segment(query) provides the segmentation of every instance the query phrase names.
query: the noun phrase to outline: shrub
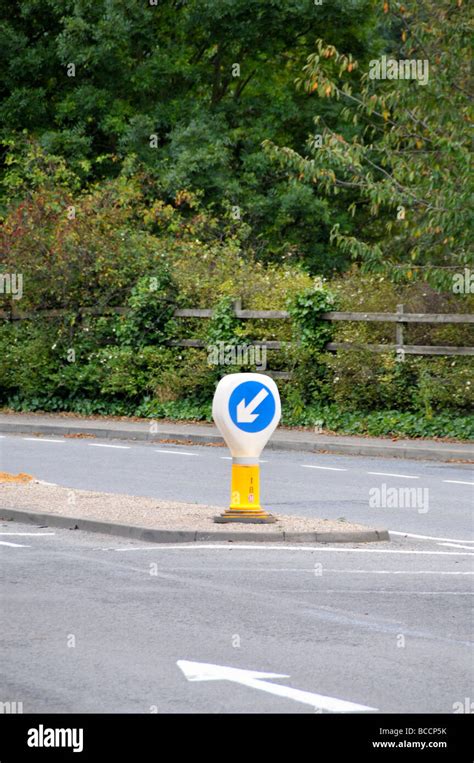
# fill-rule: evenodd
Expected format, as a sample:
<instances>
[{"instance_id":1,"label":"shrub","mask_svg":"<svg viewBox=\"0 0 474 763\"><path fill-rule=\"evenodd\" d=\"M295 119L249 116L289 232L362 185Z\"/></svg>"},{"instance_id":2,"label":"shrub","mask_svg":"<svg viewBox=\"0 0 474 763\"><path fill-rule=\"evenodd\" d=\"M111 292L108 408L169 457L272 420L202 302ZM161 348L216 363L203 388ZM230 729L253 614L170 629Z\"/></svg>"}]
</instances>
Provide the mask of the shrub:
<instances>
[{"instance_id":1,"label":"shrub","mask_svg":"<svg viewBox=\"0 0 474 763\"><path fill-rule=\"evenodd\" d=\"M142 277L133 288L128 301L129 311L118 324L117 333L117 342L128 347L141 348L147 346L156 346L165 343L173 337L176 330L176 322L174 318L174 313L177 306L177 288L168 265L162 263L155 270L153 276Z\"/></svg>"},{"instance_id":2,"label":"shrub","mask_svg":"<svg viewBox=\"0 0 474 763\"><path fill-rule=\"evenodd\" d=\"M323 350L326 344L331 341L334 332L332 323L320 318L321 313L329 312L335 309L335 296L329 289L321 287L314 287L297 294L292 300L290 297L288 309L293 320L294 332L294 338L302 347L309 347L313 350Z\"/></svg>"}]
</instances>

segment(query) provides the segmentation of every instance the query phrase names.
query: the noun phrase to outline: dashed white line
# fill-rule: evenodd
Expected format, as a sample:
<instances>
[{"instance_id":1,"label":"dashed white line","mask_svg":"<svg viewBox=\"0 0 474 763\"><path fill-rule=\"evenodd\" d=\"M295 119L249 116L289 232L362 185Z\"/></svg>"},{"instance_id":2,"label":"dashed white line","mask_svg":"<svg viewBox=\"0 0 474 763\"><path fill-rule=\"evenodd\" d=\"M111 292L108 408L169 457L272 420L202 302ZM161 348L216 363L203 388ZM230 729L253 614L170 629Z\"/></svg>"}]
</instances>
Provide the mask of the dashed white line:
<instances>
[{"instance_id":1,"label":"dashed white line","mask_svg":"<svg viewBox=\"0 0 474 763\"><path fill-rule=\"evenodd\" d=\"M341 468L322 466L313 465L309 464L302 464L300 465L304 468L308 468L325 470L338 471L347 471L347 469Z\"/></svg>"},{"instance_id":2,"label":"dashed white line","mask_svg":"<svg viewBox=\"0 0 474 763\"><path fill-rule=\"evenodd\" d=\"M160 449L155 449L155 452L166 454L178 455L189 456L193 456L195 457L200 455L200 454L188 452Z\"/></svg>"},{"instance_id":3,"label":"dashed white line","mask_svg":"<svg viewBox=\"0 0 474 763\"><path fill-rule=\"evenodd\" d=\"M65 440L61 439L53 439L30 437L23 437L22 439L26 441L37 442L58 443L65 443Z\"/></svg>"},{"instance_id":4,"label":"dashed white line","mask_svg":"<svg viewBox=\"0 0 474 763\"><path fill-rule=\"evenodd\" d=\"M92 443L88 443L89 446L94 447L112 448L119 449L130 449L130 446L125 446L108 444Z\"/></svg>"},{"instance_id":5,"label":"dashed white line","mask_svg":"<svg viewBox=\"0 0 474 763\"><path fill-rule=\"evenodd\" d=\"M445 483L456 484L468 485L473 486L474 484L474 482L467 481L453 480L441 480Z\"/></svg>"},{"instance_id":6,"label":"dashed white line","mask_svg":"<svg viewBox=\"0 0 474 763\"><path fill-rule=\"evenodd\" d=\"M0 545L2 546L15 547L31 547L24 544L20 544L9 542L4 541L0 541Z\"/></svg>"},{"instance_id":7,"label":"dashed white line","mask_svg":"<svg viewBox=\"0 0 474 763\"><path fill-rule=\"evenodd\" d=\"M367 474L374 475L387 476L400 478L411 479L419 479L419 476L407 475L402 474L377 472L372 471L368 471Z\"/></svg>"},{"instance_id":8,"label":"dashed white line","mask_svg":"<svg viewBox=\"0 0 474 763\"><path fill-rule=\"evenodd\" d=\"M0 532L0 536L35 536L33 537L40 536L52 536L56 534L53 532Z\"/></svg>"}]
</instances>

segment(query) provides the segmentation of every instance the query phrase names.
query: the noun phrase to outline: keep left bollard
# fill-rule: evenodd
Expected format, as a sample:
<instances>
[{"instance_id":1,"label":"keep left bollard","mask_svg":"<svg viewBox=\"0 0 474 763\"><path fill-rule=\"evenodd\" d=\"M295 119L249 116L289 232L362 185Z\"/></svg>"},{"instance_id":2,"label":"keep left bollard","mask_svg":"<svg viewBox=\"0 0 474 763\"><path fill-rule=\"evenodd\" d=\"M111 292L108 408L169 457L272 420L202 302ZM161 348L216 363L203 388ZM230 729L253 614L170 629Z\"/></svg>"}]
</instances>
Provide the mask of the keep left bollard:
<instances>
[{"instance_id":1,"label":"keep left bollard","mask_svg":"<svg viewBox=\"0 0 474 763\"><path fill-rule=\"evenodd\" d=\"M260 504L260 478L259 457L269 438L277 426L281 416L281 405L278 389L273 379L266 375L254 373L228 374L222 378L217 386L213 401L212 413L215 423L227 444L232 455L231 503L229 508L221 515L214 518L215 522L273 523L276 518L263 509Z\"/></svg>"}]
</instances>

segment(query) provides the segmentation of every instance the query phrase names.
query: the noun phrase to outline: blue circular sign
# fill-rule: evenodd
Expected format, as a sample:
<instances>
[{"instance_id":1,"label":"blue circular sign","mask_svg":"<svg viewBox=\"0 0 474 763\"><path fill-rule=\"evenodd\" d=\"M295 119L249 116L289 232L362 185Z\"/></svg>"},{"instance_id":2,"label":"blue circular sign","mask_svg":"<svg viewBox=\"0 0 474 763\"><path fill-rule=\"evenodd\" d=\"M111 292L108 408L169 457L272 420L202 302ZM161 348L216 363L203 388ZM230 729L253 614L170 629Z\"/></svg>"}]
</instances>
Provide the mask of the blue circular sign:
<instances>
[{"instance_id":1,"label":"blue circular sign","mask_svg":"<svg viewBox=\"0 0 474 763\"><path fill-rule=\"evenodd\" d=\"M243 431L254 433L262 431L270 424L274 417L276 408L273 393L263 383L256 381L246 381L237 386L233 391L229 399L229 414L234 424Z\"/></svg>"}]
</instances>

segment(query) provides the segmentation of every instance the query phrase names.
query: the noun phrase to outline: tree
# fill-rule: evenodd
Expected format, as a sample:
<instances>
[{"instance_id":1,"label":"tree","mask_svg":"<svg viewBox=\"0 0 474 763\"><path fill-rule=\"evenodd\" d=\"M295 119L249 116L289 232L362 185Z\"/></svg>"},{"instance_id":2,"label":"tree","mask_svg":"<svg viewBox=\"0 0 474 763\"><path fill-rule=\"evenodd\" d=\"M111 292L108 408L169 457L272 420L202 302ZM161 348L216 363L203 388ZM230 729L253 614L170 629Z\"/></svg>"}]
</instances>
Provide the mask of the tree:
<instances>
[{"instance_id":1,"label":"tree","mask_svg":"<svg viewBox=\"0 0 474 763\"><path fill-rule=\"evenodd\" d=\"M328 31L336 44L352 50L361 60L367 59L373 26L372 0L336 0L318 5L312 0L160 0L156 5L144 0L43 0L21 0L14 4L0 0L0 82L0 137L16 140L23 129L52 154L64 157L84 182L118 175L123 162L132 154L154 174L154 191L169 201L181 190L201 191L204 203L213 207L219 215L234 214L236 228L240 220L248 226L248 246L258 250L261 259L299 259L316 272L326 266L328 248L334 251L330 264L343 265L344 259L329 243L330 203L308 183L290 181L262 151L261 144L265 138L303 150L312 125L314 106L293 84L317 38ZM337 121L339 107L323 101L317 109L332 123ZM350 217L338 206L343 224L351 226Z\"/></svg>"},{"instance_id":2,"label":"tree","mask_svg":"<svg viewBox=\"0 0 474 763\"><path fill-rule=\"evenodd\" d=\"M313 144L311 155L305 156L291 148L280 148L267 142L267 151L290 171L311 180L318 190L336 195L348 191L354 196L349 208L356 221L355 233L347 226L335 224L330 235L337 246L370 269L385 269L393 279L431 279L439 285L446 285L452 280L452 271L460 270L472 257L470 242L472 235L472 190L470 148L472 119L469 71L473 21L464 0L413 0L409 2L383 2L381 17L385 46L379 52L384 55L361 67L351 54L339 52L334 45L320 39L315 53L309 56L298 85L307 93L344 104L344 116L352 125L354 133L349 139L318 115L316 119L321 135L320 145Z\"/></svg>"}]
</instances>

